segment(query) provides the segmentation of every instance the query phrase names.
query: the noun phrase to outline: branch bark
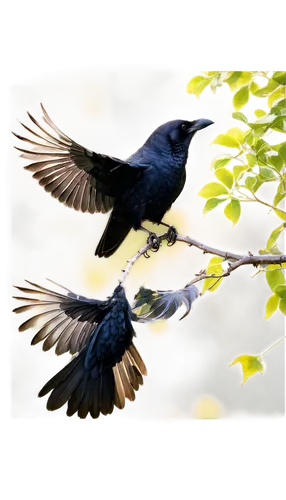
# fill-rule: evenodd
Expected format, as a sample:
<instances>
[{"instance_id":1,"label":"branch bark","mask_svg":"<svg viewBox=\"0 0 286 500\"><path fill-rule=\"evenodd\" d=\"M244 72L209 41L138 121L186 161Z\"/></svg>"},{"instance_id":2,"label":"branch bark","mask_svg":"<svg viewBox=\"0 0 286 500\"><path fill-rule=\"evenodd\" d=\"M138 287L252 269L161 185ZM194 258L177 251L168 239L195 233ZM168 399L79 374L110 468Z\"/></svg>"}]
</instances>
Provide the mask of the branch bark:
<instances>
[{"instance_id":1,"label":"branch bark","mask_svg":"<svg viewBox=\"0 0 286 500\"><path fill-rule=\"evenodd\" d=\"M181 242L197 248L204 253L206 253L222 257L224 260L229 262L228 268L220 276L214 275L206 275L203 271L196 276L189 284L194 283L203 279L217 277L215 278L220 278L228 276L235 270L244 265L252 265L256 267L260 265L281 265L286 262L286 255L254 255L249 252L248 255L237 254L232 252L220 250L204 244L193 239L187 236L177 235L176 242ZM124 282L128 275L132 267L141 256L150 257L148 251L152 250L152 243L146 243L134 256L127 261L127 265L124 270L119 280L120 285ZM157 236L161 242L167 239L167 232Z\"/></svg>"}]
</instances>

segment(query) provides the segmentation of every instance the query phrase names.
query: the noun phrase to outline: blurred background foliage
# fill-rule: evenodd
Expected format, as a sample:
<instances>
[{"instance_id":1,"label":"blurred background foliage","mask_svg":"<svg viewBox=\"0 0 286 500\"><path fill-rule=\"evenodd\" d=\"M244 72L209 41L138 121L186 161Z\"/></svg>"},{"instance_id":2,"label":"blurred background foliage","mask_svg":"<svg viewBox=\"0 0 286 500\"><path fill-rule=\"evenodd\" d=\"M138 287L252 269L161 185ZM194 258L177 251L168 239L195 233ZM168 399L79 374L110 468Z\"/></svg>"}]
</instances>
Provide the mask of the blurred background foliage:
<instances>
[{"instance_id":1,"label":"blurred background foliage","mask_svg":"<svg viewBox=\"0 0 286 500\"><path fill-rule=\"evenodd\" d=\"M212 162L215 151L221 149L221 144L210 145L221 132L237 128L237 118L232 117L231 85L223 85L215 98L206 90L198 100L190 98L184 89L189 76L186 72L158 71L132 67L111 69L56 72L11 90L11 130L20 133L16 120L24 121L27 109L38 119L42 102L53 120L65 133L84 146L99 152L125 158L137 149L157 126L169 120L179 118L191 120L203 117L212 119L216 124L194 138L190 148L185 189L164 220L176 226L179 232L215 247L240 253L255 252L263 248L278 216L265 205L245 203L243 213L233 230L220 208L205 218L202 210L207 202L197 195L211 174L210 166L217 171ZM135 343L147 366L148 375L134 402L127 405L123 412L115 411L111 419L147 418L211 418L259 415L278 415L284 412L284 357L282 349L269 352L268 367L263 377L255 376L241 389L241 373L228 367L229 362L240 354L246 345L254 355L283 335L283 317L274 314L268 322L262 322L264 305L269 295L260 274L250 281L250 269L241 269L221 284L218 293L208 294L196 300L189 315L181 322L182 309L170 320L136 326L137 337ZM8 162L8 177L10 181L12 225L11 246L12 284L22 285L25 277L40 284L48 277L78 293L91 297L103 298L111 294L128 258L134 255L146 241L144 233L132 231L115 255L107 260L94 258L94 250L106 224L108 215L75 213L45 194L23 168L24 163L12 147L16 143L11 137L11 152ZM64 409L48 414L42 401L35 396L49 377L63 366L64 356L58 358L51 352L43 353L38 345L31 349L29 333L21 334L17 331L18 321L16 317L12 319L12 364L13 368L12 413L14 417L66 418ZM165 244L147 260L142 257L134 266L125 285L130 303L141 285L154 290L181 289L201 269L207 266L209 259L198 250L179 243L169 248ZM220 73L200 75L201 88L212 83L212 91L222 83ZM220 200L223 195L229 201L231 177L220 173L216 180L229 194L214 195ZM251 115L256 109L251 97L245 107ZM266 189L265 200L272 182L266 181L260 189ZM250 83L241 77L238 91ZM247 176L259 176L253 165ZM219 166L229 169L230 161ZM240 145L237 135L231 139ZM238 214L234 209L229 214Z\"/></svg>"}]
</instances>

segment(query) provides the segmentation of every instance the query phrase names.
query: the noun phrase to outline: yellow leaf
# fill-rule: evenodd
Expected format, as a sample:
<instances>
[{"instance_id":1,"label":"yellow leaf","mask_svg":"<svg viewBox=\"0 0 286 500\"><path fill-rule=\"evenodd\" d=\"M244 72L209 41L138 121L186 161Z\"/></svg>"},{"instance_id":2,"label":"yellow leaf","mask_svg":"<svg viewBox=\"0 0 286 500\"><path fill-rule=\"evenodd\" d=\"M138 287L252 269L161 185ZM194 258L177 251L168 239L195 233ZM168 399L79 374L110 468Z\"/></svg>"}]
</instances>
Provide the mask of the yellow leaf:
<instances>
[{"instance_id":1,"label":"yellow leaf","mask_svg":"<svg viewBox=\"0 0 286 500\"><path fill-rule=\"evenodd\" d=\"M268 105L270 109L275 102L277 100L281 97L286 97L286 91L285 86L280 86L282 87L278 87L273 93L269 95L268 100Z\"/></svg>"},{"instance_id":2,"label":"yellow leaf","mask_svg":"<svg viewBox=\"0 0 286 500\"><path fill-rule=\"evenodd\" d=\"M223 258L216 256L210 259L208 266L206 270L206 274L210 274L219 275L223 273L223 267L221 266L221 262L223 262ZM204 292L207 290L211 292L215 291L218 287L222 281L223 278L206 278L204 281L203 287L202 291Z\"/></svg>"},{"instance_id":3,"label":"yellow leaf","mask_svg":"<svg viewBox=\"0 0 286 500\"><path fill-rule=\"evenodd\" d=\"M268 320L277 309L279 302L280 299L278 295L274 294L268 298L265 309L265 315L264 320Z\"/></svg>"},{"instance_id":4,"label":"yellow leaf","mask_svg":"<svg viewBox=\"0 0 286 500\"><path fill-rule=\"evenodd\" d=\"M199 75L192 78L187 84L187 92L190 94L195 94L195 95L198 99L201 93L204 89L210 82L212 78L207 78Z\"/></svg>"},{"instance_id":5,"label":"yellow leaf","mask_svg":"<svg viewBox=\"0 0 286 500\"><path fill-rule=\"evenodd\" d=\"M228 366L232 366L237 363L241 363L242 368L243 372L243 375L242 386L248 378L252 376L259 371L262 375L263 374L265 370L265 364L264 364L260 355L256 356L246 355L242 355L238 357Z\"/></svg>"}]
</instances>

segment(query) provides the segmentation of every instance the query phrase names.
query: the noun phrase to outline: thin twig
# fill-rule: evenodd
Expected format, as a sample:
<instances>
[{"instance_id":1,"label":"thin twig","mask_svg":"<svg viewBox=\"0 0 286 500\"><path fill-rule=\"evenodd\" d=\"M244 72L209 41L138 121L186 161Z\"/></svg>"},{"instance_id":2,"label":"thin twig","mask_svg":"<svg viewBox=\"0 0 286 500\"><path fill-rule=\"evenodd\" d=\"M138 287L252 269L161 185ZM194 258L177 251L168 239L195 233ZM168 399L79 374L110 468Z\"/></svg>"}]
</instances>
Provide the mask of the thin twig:
<instances>
[{"instance_id":1,"label":"thin twig","mask_svg":"<svg viewBox=\"0 0 286 500\"><path fill-rule=\"evenodd\" d=\"M192 284L207 278L221 278L229 276L236 269L244 265L252 265L256 267L260 265L281 265L286 262L286 255L253 255L250 253L247 255L242 255L227 251L223 251L209 246L195 240L187 236L177 235L176 241L188 244L190 246L194 246L203 252L222 257L224 260L229 262L228 268L220 275L206 275L204 271L200 273L192 280L187 284ZM127 261L127 265L122 274L119 280L120 285L124 282L128 275L132 267L141 256L146 255L147 251L152 249L152 243L146 243L134 256ZM161 242L167 239L167 232L157 236Z\"/></svg>"}]
</instances>

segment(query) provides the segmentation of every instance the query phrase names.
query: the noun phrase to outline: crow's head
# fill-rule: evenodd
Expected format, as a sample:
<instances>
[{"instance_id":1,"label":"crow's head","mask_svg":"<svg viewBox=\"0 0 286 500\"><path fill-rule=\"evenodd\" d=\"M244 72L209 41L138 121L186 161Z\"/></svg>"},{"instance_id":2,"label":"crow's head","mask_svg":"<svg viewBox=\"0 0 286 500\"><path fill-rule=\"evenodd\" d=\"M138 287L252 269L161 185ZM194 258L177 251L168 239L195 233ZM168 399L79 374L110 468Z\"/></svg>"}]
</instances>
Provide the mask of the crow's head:
<instances>
[{"instance_id":1,"label":"crow's head","mask_svg":"<svg viewBox=\"0 0 286 500\"><path fill-rule=\"evenodd\" d=\"M200 115L192 120L188 120L183 118L179 118L175 117L165 121L157 128L157 132L158 132L166 137L173 143L183 143L188 145L196 133L206 129L212 125L214 125L215 121L207 116Z\"/></svg>"}]
</instances>

